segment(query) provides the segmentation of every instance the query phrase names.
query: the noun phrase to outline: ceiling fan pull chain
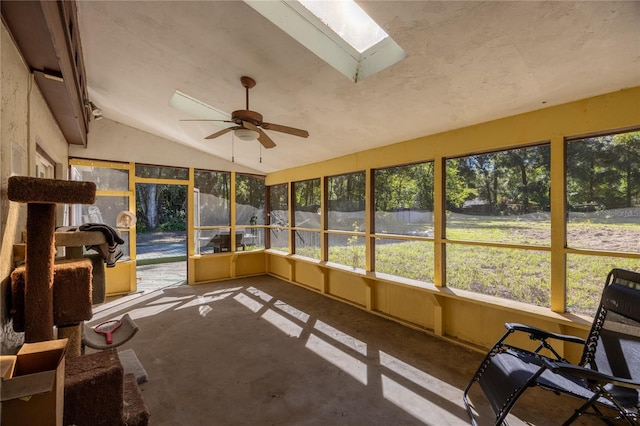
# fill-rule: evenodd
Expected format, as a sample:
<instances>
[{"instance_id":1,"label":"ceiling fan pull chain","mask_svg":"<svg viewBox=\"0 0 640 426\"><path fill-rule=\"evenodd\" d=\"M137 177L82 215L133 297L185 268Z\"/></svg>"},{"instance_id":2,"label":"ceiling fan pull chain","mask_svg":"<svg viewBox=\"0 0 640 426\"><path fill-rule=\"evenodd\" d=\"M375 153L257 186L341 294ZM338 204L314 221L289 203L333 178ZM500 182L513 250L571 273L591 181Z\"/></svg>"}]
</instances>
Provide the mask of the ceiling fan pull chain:
<instances>
[{"instance_id":1,"label":"ceiling fan pull chain","mask_svg":"<svg viewBox=\"0 0 640 426\"><path fill-rule=\"evenodd\" d=\"M260 154L259 159L259 163L262 163L262 144L259 144Z\"/></svg>"},{"instance_id":2,"label":"ceiling fan pull chain","mask_svg":"<svg viewBox=\"0 0 640 426\"><path fill-rule=\"evenodd\" d=\"M233 164L235 161L235 137L233 133L232 134L232 156L231 160Z\"/></svg>"}]
</instances>

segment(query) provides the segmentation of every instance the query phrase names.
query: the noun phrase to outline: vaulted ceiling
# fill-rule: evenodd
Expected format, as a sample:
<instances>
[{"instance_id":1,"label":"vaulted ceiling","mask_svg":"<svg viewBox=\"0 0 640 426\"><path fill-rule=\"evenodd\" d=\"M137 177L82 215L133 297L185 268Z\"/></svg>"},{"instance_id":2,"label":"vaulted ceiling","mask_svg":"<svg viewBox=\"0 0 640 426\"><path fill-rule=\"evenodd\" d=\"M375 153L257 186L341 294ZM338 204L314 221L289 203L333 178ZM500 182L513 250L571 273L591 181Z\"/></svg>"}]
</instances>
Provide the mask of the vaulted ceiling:
<instances>
[{"instance_id":1,"label":"vaulted ceiling","mask_svg":"<svg viewBox=\"0 0 640 426\"><path fill-rule=\"evenodd\" d=\"M262 113L265 121L309 130L310 136L306 139L275 132L268 132L278 147L263 151L261 164L259 143L234 140L235 162L265 173L327 159L375 147L640 85L640 1L571 2L433 1L359 1L360 6L408 53L405 60L356 84L351 81L242 1L81 1L76 4L90 99L102 110L105 117L229 160L232 150L231 132L212 141L203 138L221 129L213 123L179 121L191 117L168 104L176 89L227 113L245 108L245 93L239 78L247 74L258 82L250 93L251 109Z\"/></svg>"}]
</instances>

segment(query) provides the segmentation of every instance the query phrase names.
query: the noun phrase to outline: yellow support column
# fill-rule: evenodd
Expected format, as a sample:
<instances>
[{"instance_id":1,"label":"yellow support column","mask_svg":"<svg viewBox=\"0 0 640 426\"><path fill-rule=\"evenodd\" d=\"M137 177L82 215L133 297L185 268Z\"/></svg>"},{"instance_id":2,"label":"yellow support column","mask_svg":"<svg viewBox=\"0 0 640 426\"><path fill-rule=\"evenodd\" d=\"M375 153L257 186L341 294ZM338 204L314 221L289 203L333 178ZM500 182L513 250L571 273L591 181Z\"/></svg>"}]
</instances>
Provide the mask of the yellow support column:
<instances>
[{"instance_id":1,"label":"yellow support column","mask_svg":"<svg viewBox=\"0 0 640 426\"><path fill-rule=\"evenodd\" d=\"M368 168L365 172L366 179L365 188L365 193L369 202L365 202L365 271L373 271L375 267L374 252L374 241L372 237L373 221L373 215L375 214L373 206L375 202L375 192L373 186L373 175L374 171Z\"/></svg>"},{"instance_id":2,"label":"yellow support column","mask_svg":"<svg viewBox=\"0 0 640 426\"><path fill-rule=\"evenodd\" d=\"M194 259L195 251L195 246L198 242L195 239L195 208L194 191L195 186L194 181L195 172L193 168L189 168L189 182L187 185L187 239L187 283L191 285L195 283L195 263Z\"/></svg>"},{"instance_id":3,"label":"yellow support column","mask_svg":"<svg viewBox=\"0 0 640 426\"><path fill-rule=\"evenodd\" d=\"M551 208L551 310L555 312L561 313L565 312L566 306L566 255L565 251L566 241L566 205L565 201L566 197L565 182L565 140L560 136L556 136L551 139L550 154L551 162L550 179L552 183L550 200Z\"/></svg>"},{"instance_id":4,"label":"yellow support column","mask_svg":"<svg viewBox=\"0 0 640 426\"><path fill-rule=\"evenodd\" d=\"M434 328L434 334L440 336L444 336L444 310L442 302L442 298L434 294L432 295L434 314L433 312Z\"/></svg>"},{"instance_id":5,"label":"yellow support column","mask_svg":"<svg viewBox=\"0 0 640 426\"><path fill-rule=\"evenodd\" d=\"M287 222L288 242L288 252L290 255L294 253L295 235L292 229L293 207L294 191L293 185L290 180L288 183L288 188L287 195L288 193L287 210L287 214L288 218Z\"/></svg>"},{"instance_id":6,"label":"yellow support column","mask_svg":"<svg viewBox=\"0 0 640 426\"><path fill-rule=\"evenodd\" d=\"M229 202L232 207L230 210L230 251L235 252L237 248L236 243L236 211L235 207L236 195L236 184L235 186L236 178L236 172L231 172L230 191L230 198Z\"/></svg>"},{"instance_id":7,"label":"yellow support column","mask_svg":"<svg viewBox=\"0 0 640 426\"><path fill-rule=\"evenodd\" d=\"M135 163L129 163L126 167L128 171L128 187L130 195L128 198L129 200L129 211L135 215L136 211L136 198L135 175ZM129 244L130 258L135 261L136 257L136 249L137 251L136 241L137 235L136 226L135 224L129 228ZM134 266L133 282L135 283L132 287L137 288L137 278L135 272L135 268Z\"/></svg>"},{"instance_id":8,"label":"yellow support column","mask_svg":"<svg viewBox=\"0 0 640 426\"><path fill-rule=\"evenodd\" d=\"M329 292L329 270L325 267L320 267L321 273L321 293L324 294L328 294Z\"/></svg>"},{"instance_id":9,"label":"yellow support column","mask_svg":"<svg viewBox=\"0 0 640 426\"><path fill-rule=\"evenodd\" d=\"M362 279L365 285L365 304L366 310L371 311L373 311L372 310L374 306L374 299L373 301L374 296L373 293L372 288L375 283L375 280L369 279L365 277L362 278Z\"/></svg>"},{"instance_id":10,"label":"yellow support column","mask_svg":"<svg viewBox=\"0 0 640 426\"><path fill-rule=\"evenodd\" d=\"M436 157L434 161L434 214L433 218L434 222L434 285L442 287L446 285L445 272L446 256L445 245L443 241L444 232L445 210L445 184L446 166L444 157Z\"/></svg>"},{"instance_id":11,"label":"yellow support column","mask_svg":"<svg viewBox=\"0 0 640 426\"><path fill-rule=\"evenodd\" d=\"M327 230L327 213L326 209L327 203L327 189L326 191L328 181L326 176L322 178L320 188L321 186L321 192L320 207L321 211L320 224L321 233L320 246L320 259L323 263L328 261L328 238L326 230ZM325 277L325 284L327 280ZM327 287L325 285L323 288Z\"/></svg>"},{"instance_id":12,"label":"yellow support column","mask_svg":"<svg viewBox=\"0 0 640 426\"><path fill-rule=\"evenodd\" d=\"M229 257L229 262L230 278L235 278L237 275L236 267L237 265L237 259L238 255L234 252Z\"/></svg>"}]
</instances>

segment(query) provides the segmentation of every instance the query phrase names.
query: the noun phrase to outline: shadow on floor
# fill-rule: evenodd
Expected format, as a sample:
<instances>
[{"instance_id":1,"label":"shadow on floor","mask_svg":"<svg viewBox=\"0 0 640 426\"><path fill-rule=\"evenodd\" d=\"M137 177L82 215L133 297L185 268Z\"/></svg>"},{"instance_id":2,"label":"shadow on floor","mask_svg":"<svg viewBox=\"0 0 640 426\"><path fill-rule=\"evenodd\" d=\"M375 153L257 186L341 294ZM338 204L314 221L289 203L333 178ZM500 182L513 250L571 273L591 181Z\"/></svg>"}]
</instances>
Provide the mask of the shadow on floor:
<instances>
[{"instance_id":1,"label":"shadow on floor","mask_svg":"<svg viewBox=\"0 0 640 426\"><path fill-rule=\"evenodd\" d=\"M193 286L177 285L144 294L131 295L97 307L91 325L128 312L140 327L138 334L118 350L133 349L149 375L149 382L140 385L154 425L463 425L469 423L462 401L462 391L484 355L453 343L407 327L270 276L261 276ZM512 425L534 424L549 425L569 416L572 405L547 392L535 391L521 399L509 420ZM477 406L483 424L487 424L487 405L482 403Z\"/></svg>"}]
</instances>

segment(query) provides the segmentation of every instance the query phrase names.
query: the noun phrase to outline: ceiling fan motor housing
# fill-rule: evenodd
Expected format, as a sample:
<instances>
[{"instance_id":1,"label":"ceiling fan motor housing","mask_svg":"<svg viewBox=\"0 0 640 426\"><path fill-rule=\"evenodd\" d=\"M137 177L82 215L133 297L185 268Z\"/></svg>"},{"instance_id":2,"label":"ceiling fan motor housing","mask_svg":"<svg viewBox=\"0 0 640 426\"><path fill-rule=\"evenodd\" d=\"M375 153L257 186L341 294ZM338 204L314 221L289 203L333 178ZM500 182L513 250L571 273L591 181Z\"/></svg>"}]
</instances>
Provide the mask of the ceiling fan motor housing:
<instances>
[{"instance_id":1,"label":"ceiling fan motor housing","mask_svg":"<svg viewBox=\"0 0 640 426\"><path fill-rule=\"evenodd\" d=\"M232 121L241 126L244 121L252 123L256 126L260 126L262 124L263 116L255 111L247 110L238 110L232 112Z\"/></svg>"}]
</instances>

